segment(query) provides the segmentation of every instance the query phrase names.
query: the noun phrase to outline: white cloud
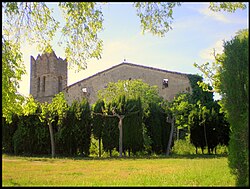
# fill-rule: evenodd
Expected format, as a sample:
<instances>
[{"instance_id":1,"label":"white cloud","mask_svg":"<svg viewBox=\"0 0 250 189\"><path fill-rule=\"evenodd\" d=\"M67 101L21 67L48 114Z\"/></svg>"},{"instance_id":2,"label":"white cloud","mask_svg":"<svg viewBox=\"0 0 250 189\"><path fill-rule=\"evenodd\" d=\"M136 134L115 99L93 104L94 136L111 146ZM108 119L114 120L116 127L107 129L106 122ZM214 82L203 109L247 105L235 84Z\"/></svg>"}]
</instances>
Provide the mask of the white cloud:
<instances>
[{"instance_id":1,"label":"white cloud","mask_svg":"<svg viewBox=\"0 0 250 189\"><path fill-rule=\"evenodd\" d=\"M210 61L214 60L214 55L213 57L214 51L214 49L216 54L221 54L223 51L223 41L221 40L219 40L215 42L213 46L212 44L212 46L205 49L201 50L199 54L201 58L207 60L205 61Z\"/></svg>"},{"instance_id":2,"label":"white cloud","mask_svg":"<svg viewBox=\"0 0 250 189\"><path fill-rule=\"evenodd\" d=\"M218 21L220 21L224 23L231 23L231 20L226 17L225 14L226 13L221 12L217 12L211 11L208 7L204 7L204 8L198 10L198 12L207 17L214 19Z\"/></svg>"}]
</instances>

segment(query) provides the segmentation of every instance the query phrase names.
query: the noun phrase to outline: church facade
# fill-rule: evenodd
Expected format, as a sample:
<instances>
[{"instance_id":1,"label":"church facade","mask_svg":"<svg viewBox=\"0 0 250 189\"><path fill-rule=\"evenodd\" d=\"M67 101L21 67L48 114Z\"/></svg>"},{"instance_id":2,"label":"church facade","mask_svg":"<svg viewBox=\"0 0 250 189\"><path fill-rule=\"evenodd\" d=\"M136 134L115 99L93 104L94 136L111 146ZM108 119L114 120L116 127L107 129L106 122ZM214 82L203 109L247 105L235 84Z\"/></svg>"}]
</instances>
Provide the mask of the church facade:
<instances>
[{"instance_id":1,"label":"church facade","mask_svg":"<svg viewBox=\"0 0 250 189\"><path fill-rule=\"evenodd\" d=\"M41 102L49 101L50 102L54 95L62 91L65 95L66 100L70 105L75 100L80 101L83 97L87 98L90 104L96 103L98 90L105 88L109 82L116 82L119 80L127 80L140 79L144 82L152 86L158 86L159 95L163 97L165 100L172 101L175 95L181 92L192 92L192 90L189 79L187 74L160 69L124 62L79 81L71 85L67 86L67 61L57 57L54 52L41 55L41 57L39 54L36 60L31 55L31 69L30 90L30 94L37 100Z\"/></svg>"}]
</instances>

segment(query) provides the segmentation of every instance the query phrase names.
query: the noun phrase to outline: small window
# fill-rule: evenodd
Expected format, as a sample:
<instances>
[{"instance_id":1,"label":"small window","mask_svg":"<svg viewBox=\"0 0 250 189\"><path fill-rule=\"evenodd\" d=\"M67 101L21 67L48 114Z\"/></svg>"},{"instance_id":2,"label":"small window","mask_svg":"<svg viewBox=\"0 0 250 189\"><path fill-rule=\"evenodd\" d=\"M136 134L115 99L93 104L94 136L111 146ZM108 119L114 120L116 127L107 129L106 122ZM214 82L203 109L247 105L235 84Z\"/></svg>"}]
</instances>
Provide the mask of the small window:
<instances>
[{"instance_id":1,"label":"small window","mask_svg":"<svg viewBox=\"0 0 250 189\"><path fill-rule=\"evenodd\" d=\"M41 92L40 91L40 77L38 77L37 86L37 93Z\"/></svg>"},{"instance_id":2,"label":"small window","mask_svg":"<svg viewBox=\"0 0 250 189\"><path fill-rule=\"evenodd\" d=\"M163 79L163 85L166 89L168 86L168 79Z\"/></svg>"},{"instance_id":3,"label":"small window","mask_svg":"<svg viewBox=\"0 0 250 189\"><path fill-rule=\"evenodd\" d=\"M87 88L82 88L82 92L85 93L87 93Z\"/></svg>"},{"instance_id":4,"label":"small window","mask_svg":"<svg viewBox=\"0 0 250 189\"><path fill-rule=\"evenodd\" d=\"M60 75L58 78L58 92L61 92L62 90L62 77Z\"/></svg>"},{"instance_id":5,"label":"small window","mask_svg":"<svg viewBox=\"0 0 250 189\"><path fill-rule=\"evenodd\" d=\"M45 92L45 85L46 79L44 75L43 78L43 82L42 91Z\"/></svg>"}]
</instances>

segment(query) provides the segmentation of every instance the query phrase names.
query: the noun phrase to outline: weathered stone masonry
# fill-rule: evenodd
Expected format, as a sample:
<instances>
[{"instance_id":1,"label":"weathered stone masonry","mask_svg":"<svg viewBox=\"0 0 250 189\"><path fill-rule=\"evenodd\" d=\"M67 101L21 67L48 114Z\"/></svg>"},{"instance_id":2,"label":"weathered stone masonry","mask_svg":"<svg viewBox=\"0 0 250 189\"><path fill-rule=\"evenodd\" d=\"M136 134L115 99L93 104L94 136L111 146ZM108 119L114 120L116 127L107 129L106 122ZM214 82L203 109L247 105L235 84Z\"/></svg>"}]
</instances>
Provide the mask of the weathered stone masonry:
<instances>
[{"instance_id":1,"label":"weathered stone masonry","mask_svg":"<svg viewBox=\"0 0 250 189\"><path fill-rule=\"evenodd\" d=\"M67 62L59 57L58 59L53 51L52 53L47 53L40 56L39 54L37 58L36 61L32 55L31 58L31 67L30 88L30 94L37 100L41 102L45 102L46 101L50 102L54 95L60 92L65 88L67 87Z\"/></svg>"},{"instance_id":2,"label":"weathered stone masonry","mask_svg":"<svg viewBox=\"0 0 250 189\"><path fill-rule=\"evenodd\" d=\"M149 67L124 62L87 78L77 82L67 87L67 63L66 61L56 57L54 52L50 54L39 55L35 61L33 57L31 57L31 83L30 90L35 99L39 101L51 101L52 97L59 92L63 91L68 102L70 105L75 100L80 100L84 97L86 97L91 105L97 100L97 96L98 90L105 88L109 82L116 82L119 80L140 79L150 85L158 85L159 94L166 100L171 101L178 92L192 92L191 86L187 74L175 72ZM43 80L45 76L45 92L44 89L44 82Z\"/></svg>"}]
</instances>

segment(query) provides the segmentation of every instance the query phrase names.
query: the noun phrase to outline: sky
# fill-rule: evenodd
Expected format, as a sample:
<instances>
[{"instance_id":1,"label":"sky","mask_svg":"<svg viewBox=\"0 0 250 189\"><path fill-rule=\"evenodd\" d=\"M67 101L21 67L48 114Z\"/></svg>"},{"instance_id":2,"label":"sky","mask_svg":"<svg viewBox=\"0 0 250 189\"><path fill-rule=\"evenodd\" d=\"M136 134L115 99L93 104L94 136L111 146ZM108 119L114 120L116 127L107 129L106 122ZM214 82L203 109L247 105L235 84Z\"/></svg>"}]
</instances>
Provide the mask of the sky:
<instances>
[{"instance_id":1,"label":"sky","mask_svg":"<svg viewBox=\"0 0 250 189\"><path fill-rule=\"evenodd\" d=\"M79 72L72 70L68 70L68 85L69 85L116 65L122 63L125 58L127 62L152 67L183 73L203 75L198 69L194 67L194 62L200 65L206 62L213 62L213 49L218 53L223 53L223 41L231 40L240 29L244 29L249 27L249 9L247 1L247 9L243 10L238 10L234 13L228 13L223 11L219 12L213 12L208 9L209 4L204 2L200 3L183 3L173 9L173 15L174 19L172 25L172 29L163 37L154 36L150 33L142 34L139 17L136 14L136 10L131 3L122 2L118 3L114 3L100 4L104 19L103 26L104 30L99 33L99 38L103 40L103 47L102 58L99 60L91 60L88 64L87 69ZM30 90L30 57L32 56L36 59L41 52L37 51L35 47L28 44L24 43L21 50L23 54L23 58L27 73L22 78L18 92L28 97ZM61 35L58 31L52 44L52 47L58 57L65 59L64 49L58 46L57 43ZM51 3L47 5L55 10L53 16L61 22L63 22L61 13L56 3ZM215 95L215 99L220 97Z\"/></svg>"}]
</instances>

